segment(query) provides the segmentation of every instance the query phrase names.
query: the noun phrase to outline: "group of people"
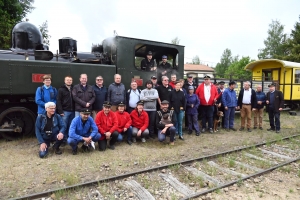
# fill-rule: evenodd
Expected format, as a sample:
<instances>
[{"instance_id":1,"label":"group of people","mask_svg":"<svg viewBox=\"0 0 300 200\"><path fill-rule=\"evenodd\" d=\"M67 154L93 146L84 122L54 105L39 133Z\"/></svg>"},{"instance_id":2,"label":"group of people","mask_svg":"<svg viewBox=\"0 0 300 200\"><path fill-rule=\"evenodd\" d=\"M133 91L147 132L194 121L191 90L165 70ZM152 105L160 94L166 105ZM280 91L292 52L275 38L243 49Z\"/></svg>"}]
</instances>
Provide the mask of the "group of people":
<instances>
[{"instance_id":1,"label":"group of people","mask_svg":"<svg viewBox=\"0 0 300 200\"><path fill-rule=\"evenodd\" d=\"M241 130L245 129L245 121L247 117L247 129L251 132L251 110L255 112L255 121L254 128L262 128L262 112L265 104L267 104L270 120L271 130L280 131L279 111L283 108L282 92L275 90L274 84L270 85L270 91L266 96L261 90L261 86L257 86L257 92L250 88L250 82L245 82L237 100L235 90L235 82L230 82L229 87L225 89L222 80L218 86L211 83L209 75L204 77L204 82L198 86L193 80L193 76L188 75L186 83L183 79L177 80L176 74L171 74L171 83L167 75L161 77L161 85L157 84L157 77L153 76L145 84L145 89L141 90L137 88L137 82L131 82L130 89L126 90L124 85L121 81L121 75L115 74L113 83L106 87L102 76L97 76L94 85L87 85L88 78L86 74L81 74L79 79L80 83L73 86L73 77L65 76L64 85L57 89L51 86L51 76L47 75L43 77L43 86L37 88L35 100L38 107L38 115L35 126L37 139L40 145L39 156L43 159L48 153L50 142L56 141L52 147L56 154L61 154L60 145L69 144L72 148L72 152L75 156L78 151L78 144L83 143L81 148L86 152L95 147L95 143L98 143L98 148L101 152L108 148L115 149L115 143L126 138L128 144L132 145L138 139L145 143L147 138L157 136L160 142L166 141L166 136L170 136L170 145L174 145L177 135L179 139L183 140L183 119L185 115L185 126L191 135L194 129L197 136L206 131L213 132L213 118L216 110L223 110L225 115L221 125L227 130L236 130L233 126L235 109L241 109ZM198 123L198 115L200 111L202 122L201 131Z\"/></svg>"}]
</instances>

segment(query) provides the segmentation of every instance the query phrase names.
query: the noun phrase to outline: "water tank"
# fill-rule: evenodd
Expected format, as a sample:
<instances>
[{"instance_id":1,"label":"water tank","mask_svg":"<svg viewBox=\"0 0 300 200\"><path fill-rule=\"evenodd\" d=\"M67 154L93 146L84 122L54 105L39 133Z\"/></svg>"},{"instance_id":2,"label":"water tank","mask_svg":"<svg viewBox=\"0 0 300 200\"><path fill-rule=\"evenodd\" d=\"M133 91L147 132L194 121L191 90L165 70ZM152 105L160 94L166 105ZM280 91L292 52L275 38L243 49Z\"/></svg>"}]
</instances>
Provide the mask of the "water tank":
<instances>
[{"instance_id":1,"label":"water tank","mask_svg":"<svg viewBox=\"0 0 300 200\"><path fill-rule=\"evenodd\" d=\"M74 53L78 52L77 51L77 41L69 37L65 37L61 39L59 39L59 54L69 54L73 52Z\"/></svg>"},{"instance_id":2,"label":"water tank","mask_svg":"<svg viewBox=\"0 0 300 200\"><path fill-rule=\"evenodd\" d=\"M27 51L42 50L43 48L43 43L42 45L43 40L42 35L39 29L34 25L28 22L21 22L17 24L16 24L12 31L12 51Z\"/></svg>"}]
</instances>

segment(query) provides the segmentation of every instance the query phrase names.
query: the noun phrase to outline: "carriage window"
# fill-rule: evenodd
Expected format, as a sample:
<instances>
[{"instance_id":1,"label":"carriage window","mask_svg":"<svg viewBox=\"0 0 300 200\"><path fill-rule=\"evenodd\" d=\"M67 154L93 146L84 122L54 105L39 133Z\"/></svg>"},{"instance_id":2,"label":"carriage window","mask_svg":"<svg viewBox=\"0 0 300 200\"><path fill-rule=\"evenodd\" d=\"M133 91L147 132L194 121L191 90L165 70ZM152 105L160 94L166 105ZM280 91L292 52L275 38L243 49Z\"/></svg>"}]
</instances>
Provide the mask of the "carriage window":
<instances>
[{"instance_id":1,"label":"carriage window","mask_svg":"<svg viewBox=\"0 0 300 200\"><path fill-rule=\"evenodd\" d=\"M178 53L177 49L173 48L144 44L139 44L135 46L135 55L134 59L135 67L138 70L153 72L156 72L158 67L162 62L162 56L164 55L168 56L167 61L171 66L171 69L177 69L178 64ZM152 55L152 57L146 55L151 51ZM152 58L149 61L148 58Z\"/></svg>"},{"instance_id":2,"label":"carriage window","mask_svg":"<svg viewBox=\"0 0 300 200\"><path fill-rule=\"evenodd\" d=\"M295 69L295 83L300 83L300 69Z\"/></svg>"}]
</instances>

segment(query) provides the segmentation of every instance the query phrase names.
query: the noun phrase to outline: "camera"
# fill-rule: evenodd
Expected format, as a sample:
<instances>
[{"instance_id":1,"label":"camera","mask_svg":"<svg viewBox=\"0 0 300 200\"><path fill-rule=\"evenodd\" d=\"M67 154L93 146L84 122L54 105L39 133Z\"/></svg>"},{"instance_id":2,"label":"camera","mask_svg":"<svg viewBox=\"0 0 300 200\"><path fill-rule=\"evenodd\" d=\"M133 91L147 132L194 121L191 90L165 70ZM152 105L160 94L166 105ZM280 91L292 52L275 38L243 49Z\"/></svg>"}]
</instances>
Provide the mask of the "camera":
<instances>
[{"instance_id":1,"label":"camera","mask_svg":"<svg viewBox=\"0 0 300 200\"><path fill-rule=\"evenodd\" d=\"M49 136L51 136L52 135L52 131L46 131L46 135Z\"/></svg>"}]
</instances>

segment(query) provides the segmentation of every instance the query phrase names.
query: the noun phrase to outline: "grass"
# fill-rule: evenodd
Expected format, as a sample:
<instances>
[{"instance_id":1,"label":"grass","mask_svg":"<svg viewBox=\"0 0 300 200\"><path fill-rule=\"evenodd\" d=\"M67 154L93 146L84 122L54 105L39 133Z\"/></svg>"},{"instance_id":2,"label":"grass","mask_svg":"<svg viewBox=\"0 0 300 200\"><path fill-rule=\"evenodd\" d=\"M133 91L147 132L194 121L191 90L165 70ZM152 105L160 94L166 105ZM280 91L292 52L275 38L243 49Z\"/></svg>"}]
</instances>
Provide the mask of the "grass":
<instances>
[{"instance_id":1,"label":"grass","mask_svg":"<svg viewBox=\"0 0 300 200\"><path fill-rule=\"evenodd\" d=\"M229 168L231 168L235 167L235 161L233 159L229 159L228 164Z\"/></svg>"}]
</instances>

